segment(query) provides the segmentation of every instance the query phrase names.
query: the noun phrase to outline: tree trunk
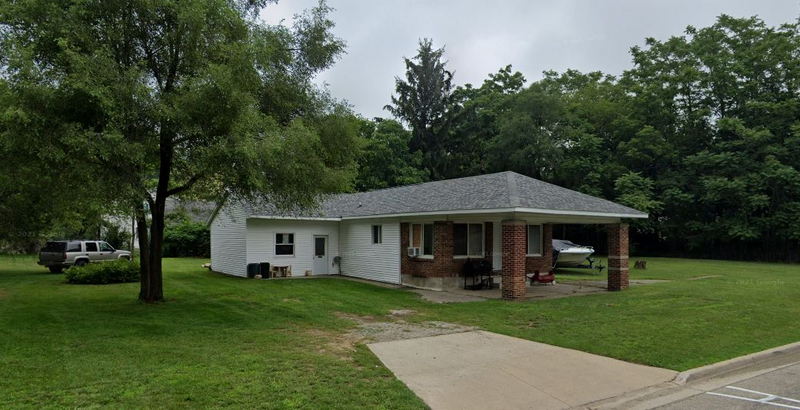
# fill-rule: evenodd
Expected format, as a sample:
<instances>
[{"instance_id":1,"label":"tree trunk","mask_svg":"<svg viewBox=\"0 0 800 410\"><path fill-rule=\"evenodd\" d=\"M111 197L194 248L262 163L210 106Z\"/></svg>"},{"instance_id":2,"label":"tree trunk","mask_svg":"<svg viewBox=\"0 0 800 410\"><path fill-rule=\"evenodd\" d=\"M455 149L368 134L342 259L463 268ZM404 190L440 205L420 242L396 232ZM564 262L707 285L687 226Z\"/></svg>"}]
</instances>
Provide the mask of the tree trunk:
<instances>
[{"instance_id":1,"label":"tree trunk","mask_svg":"<svg viewBox=\"0 0 800 410\"><path fill-rule=\"evenodd\" d=\"M150 234L148 268L147 286L142 288L140 294L140 299L149 303L163 301L162 266L161 262L164 224L164 201L157 199L151 213L152 218L150 228ZM142 285L146 282L142 280Z\"/></svg>"},{"instance_id":2,"label":"tree trunk","mask_svg":"<svg viewBox=\"0 0 800 410\"><path fill-rule=\"evenodd\" d=\"M140 289L139 300L147 300L146 297L148 294L150 286L150 250L148 229L144 206L140 203L136 209L136 217L137 221L136 226L136 233L138 237L139 245L140 275Z\"/></svg>"},{"instance_id":3,"label":"tree trunk","mask_svg":"<svg viewBox=\"0 0 800 410\"><path fill-rule=\"evenodd\" d=\"M136 217L134 213L131 218L131 237L129 243L129 250L133 253L135 248L135 244L137 232L136 225Z\"/></svg>"},{"instance_id":4,"label":"tree trunk","mask_svg":"<svg viewBox=\"0 0 800 410\"><path fill-rule=\"evenodd\" d=\"M173 158L172 135L163 129L160 138L160 162L158 182L156 192L155 199L151 205L151 217L148 264L147 279L142 278L142 286L139 297L141 300L149 303L163 301L162 261L163 249L162 251L166 200L170 193L169 188L171 168Z\"/></svg>"}]
</instances>

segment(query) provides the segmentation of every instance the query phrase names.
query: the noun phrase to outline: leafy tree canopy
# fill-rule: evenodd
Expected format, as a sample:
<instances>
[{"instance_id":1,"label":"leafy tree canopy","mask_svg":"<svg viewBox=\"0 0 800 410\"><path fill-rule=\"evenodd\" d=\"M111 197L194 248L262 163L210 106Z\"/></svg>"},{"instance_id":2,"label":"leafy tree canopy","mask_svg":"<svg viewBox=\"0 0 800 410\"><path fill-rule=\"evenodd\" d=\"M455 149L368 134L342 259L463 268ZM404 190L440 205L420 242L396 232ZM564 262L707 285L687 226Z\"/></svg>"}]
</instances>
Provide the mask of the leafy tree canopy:
<instances>
[{"instance_id":1,"label":"leafy tree canopy","mask_svg":"<svg viewBox=\"0 0 800 410\"><path fill-rule=\"evenodd\" d=\"M428 181L428 175L422 167L422 154L418 151L410 152L409 147L411 135L399 122L392 120L378 120L374 121L364 121L362 131L365 135L365 142L359 162L359 172L356 182L356 190L364 191L418 183Z\"/></svg>"},{"instance_id":2,"label":"leafy tree canopy","mask_svg":"<svg viewBox=\"0 0 800 410\"><path fill-rule=\"evenodd\" d=\"M166 197L200 191L206 198L261 198L281 206L312 206L319 193L347 190L355 173L355 149L359 138L350 113L313 86L313 76L333 64L345 45L330 33L329 9L324 3L296 18L293 26L269 26L255 19L266 1L204 0L167 1L95 0L60 2L37 0L0 5L0 41L2 45L2 131L4 155L18 158L21 168L13 178L41 175L19 186L0 181L11 197L41 198L42 183L48 187L48 197L64 196L64 203L78 204L72 196L90 197L136 211L140 228L142 281L141 299L149 301L161 300L161 258ZM4 200L3 210L14 206Z\"/></svg>"}]
</instances>

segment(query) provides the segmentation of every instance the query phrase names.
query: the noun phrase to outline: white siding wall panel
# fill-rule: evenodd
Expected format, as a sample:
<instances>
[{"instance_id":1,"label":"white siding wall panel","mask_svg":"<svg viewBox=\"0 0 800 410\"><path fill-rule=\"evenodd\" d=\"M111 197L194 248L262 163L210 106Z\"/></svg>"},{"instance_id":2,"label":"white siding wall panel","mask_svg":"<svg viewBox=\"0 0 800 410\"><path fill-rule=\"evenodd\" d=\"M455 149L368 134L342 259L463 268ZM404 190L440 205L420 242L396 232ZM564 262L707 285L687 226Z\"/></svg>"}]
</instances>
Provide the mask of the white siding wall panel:
<instances>
[{"instance_id":1,"label":"white siding wall panel","mask_svg":"<svg viewBox=\"0 0 800 410\"><path fill-rule=\"evenodd\" d=\"M240 206L235 204L222 208L212 223L210 228L211 252L211 260L212 270L231 275L246 276L246 215Z\"/></svg>"},{"instance_id":2,"label":"white siding wall panel","mask_svg":"<svg viewBox=\"0 0 800 410\"><path fill-rule=\"evenodd\" d=\"M341 221L340 226L340 249L342 260L341 274L345 275L389 283L400 283L400 224L394 221L390 222L379 220L358 220L356 221ZM381 244L372 244L372 227L375 223L382 225L383 239Z\"/></svg>"},{"instance_id":3,"label":"white siding wall panel","mask_svg":"<svg viewBox=\"0 0 800 410\"><path fill-rule=\"evenodd\" d=\"M333 266L333 258L339 255L339 235L338 222L285 220L250 218L247 222L247 263L268 262L272 265L285 266L291 266L293 276L303 276L306 270L313 271L314 243L312 238L316 235L328 235L328 274L338 274L338 267ZM275 255L275 233L293 233L295 246L294 255Z\"/></svg>"}]
</instances>

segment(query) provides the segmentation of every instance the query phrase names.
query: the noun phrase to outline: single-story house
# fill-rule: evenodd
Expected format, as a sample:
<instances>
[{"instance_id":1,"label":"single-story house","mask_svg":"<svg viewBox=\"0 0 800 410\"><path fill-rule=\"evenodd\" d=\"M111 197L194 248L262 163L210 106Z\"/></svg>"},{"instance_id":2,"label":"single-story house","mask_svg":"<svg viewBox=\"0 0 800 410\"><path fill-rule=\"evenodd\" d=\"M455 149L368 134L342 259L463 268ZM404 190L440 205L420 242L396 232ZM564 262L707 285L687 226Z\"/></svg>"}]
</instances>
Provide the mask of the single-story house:
<instances>
[{"instance_id":1,"label":"single-story house","mask_svg":"<svg viewBox=\"0 0 800 410\"><path fill-rule=\"evenodd\" d=\"M322 201L316 210L282 214L271 207L231 202L216 214L211 224L211 266L214 271L245 277L247 263L269 262L273 265L290 266L294 275L338 274L378 281L432 289L442 289L459 286L461 268L467 259L484 258L500 273L503 298L514 299L524 296L526 291L526 274L535 270L548 271L552 265L552 224L602 224L607 226L609 242L608 290L620 290L628 286L628 226L622 221L629 218L647 218L647 214L613 202L581 193L512 172L502 172L492 174L431 182L358 193L334 195Z\"/></svg>"}]
</instances>

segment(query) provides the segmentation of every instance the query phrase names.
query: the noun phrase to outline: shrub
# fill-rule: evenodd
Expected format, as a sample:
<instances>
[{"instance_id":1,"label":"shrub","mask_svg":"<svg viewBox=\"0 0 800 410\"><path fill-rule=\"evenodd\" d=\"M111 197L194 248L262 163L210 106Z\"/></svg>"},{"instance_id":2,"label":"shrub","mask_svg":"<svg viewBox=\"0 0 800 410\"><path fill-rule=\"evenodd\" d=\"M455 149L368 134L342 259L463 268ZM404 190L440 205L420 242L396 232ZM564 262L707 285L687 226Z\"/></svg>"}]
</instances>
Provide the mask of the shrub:
<instances>
[{"instance_id":1,"label":"shrub","mask_svg":"<svg viewBox=\"0 0 800 410\"><path fill-rule=\"evenodd\" d=\"M105 227L105 232L101 238L117 249L128 249L130 245L131 234L123 229L119 226L112 223L107 223Z\"/></svg>"},{"instance_id":2,"label":"shrub","mask_svg":"<svg viewBox=\"0 0 800 410\"><path fill-rule=\"evenodd\" d=\"M208 257L210 254L210 235L209 230L205 224L188 221L184 220L179 222L167 225L164 232L163 245L163 255L169 257L184 257L189 256Z\"/></svg>"},{"instance_id":3,"label":"shrub","mask_svg":"<svg viewBox=\"0 0 800 410\"><path fill-rule=\"evenodd\" d=\"M76 266L72 267L65 272L65 277L69 283L78 284L103 284L133 282L139 281L140 277L138 264L127 260L122 259L117 261L93 263L81 267Z\"/></svg>"}]
</instances>

